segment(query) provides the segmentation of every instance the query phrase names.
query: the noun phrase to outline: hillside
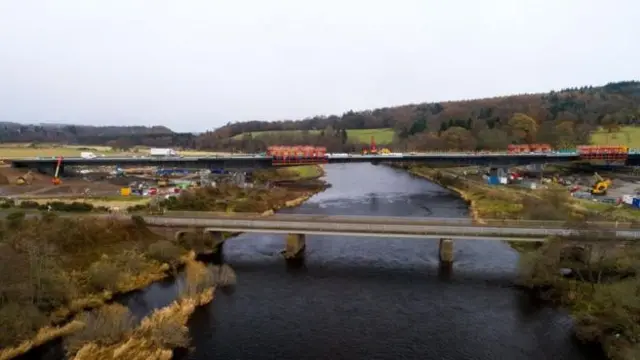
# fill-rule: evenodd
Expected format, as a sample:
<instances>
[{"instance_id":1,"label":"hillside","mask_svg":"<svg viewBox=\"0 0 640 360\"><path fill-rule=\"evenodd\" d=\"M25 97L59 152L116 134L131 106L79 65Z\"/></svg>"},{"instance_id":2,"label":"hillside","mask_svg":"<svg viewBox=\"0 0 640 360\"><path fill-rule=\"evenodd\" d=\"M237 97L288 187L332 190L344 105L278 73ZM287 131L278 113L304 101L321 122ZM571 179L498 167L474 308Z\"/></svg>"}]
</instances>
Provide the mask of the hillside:
<instances>
[{"instance_id":1,"label":"hillside","mask_svg":"<svg viewBox=\"0 0 640 360\"><path fill-rule=\"evenodd\" d=\"M202 134L197 140L197 147L211 149L232 149L248 151L264 150L268 145L279 144L289 145L298 144L325 145L332 151L347 151L359 149L370 136L364 137L354 130L369 129L380 143L386 142L398 150L475 149L504 149L509 143L539 142L550 143L557 147L568 147L589 143L591 133L602 127L605 132L615 133L622 126L640 125L640 81L625 81L599 86L588 86L538 94L527 94L472 100L435 103L411 104L359 112L350 111L342 115L318 116L296 121L255 121L230 123L214 131Z\"/></svg>"},{"instance_id":2,"label":"hillside","mask_svg":"<svg viewBox=\"0 0 640 360\"><path fill-rule=\"evenodd\" d=\"M0 143L60 143L82 145L107 145L119 148L127 148L135 145L158 146L171 146L194 147L196 135L176 133L164 126L154 126L150 127L140 126L97 126L50 124L21 124L9 122L0 122Z\"/></svg>"}]
</instances>

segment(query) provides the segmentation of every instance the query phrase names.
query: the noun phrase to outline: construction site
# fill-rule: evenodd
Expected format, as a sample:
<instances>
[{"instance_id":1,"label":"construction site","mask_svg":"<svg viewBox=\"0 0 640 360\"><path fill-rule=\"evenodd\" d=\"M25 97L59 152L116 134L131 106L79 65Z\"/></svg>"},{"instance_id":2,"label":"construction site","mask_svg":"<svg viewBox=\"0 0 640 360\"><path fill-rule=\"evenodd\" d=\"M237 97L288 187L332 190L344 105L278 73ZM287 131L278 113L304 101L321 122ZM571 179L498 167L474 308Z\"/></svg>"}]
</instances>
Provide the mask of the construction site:
<instances>
[{"instance_id":1,"label":"construction site","mask_svg":"<svg viewBox=\"0 0 640 360\"><path fill-rule=\"evenodd\" d=\"M28 171L12 168L7 164L0 164L0 197L6 197L28 199L49 198L113 197L171 195L190 188L204 186L215 186L219 184L231 183L239 185L245 185L251 181L251 175L243 172L230 172L222 170L161 169L154 167L124 168L115 167L66 168L64 178L59 177L59 165L53 176L35 171Z\"/></svg>"}]
</instances>

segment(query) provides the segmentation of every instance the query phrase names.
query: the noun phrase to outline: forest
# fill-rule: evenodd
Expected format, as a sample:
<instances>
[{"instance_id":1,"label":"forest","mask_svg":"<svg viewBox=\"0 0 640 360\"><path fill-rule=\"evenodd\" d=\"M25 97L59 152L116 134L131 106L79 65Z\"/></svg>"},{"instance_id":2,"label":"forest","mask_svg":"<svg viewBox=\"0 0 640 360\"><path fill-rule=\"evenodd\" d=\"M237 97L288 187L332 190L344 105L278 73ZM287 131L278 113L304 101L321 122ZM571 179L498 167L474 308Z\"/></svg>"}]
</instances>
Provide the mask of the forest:
<instances>
[{"instance_id":1,"label":"forest","mask_svg":"<svg viewBox=\"0 0 640 360\"><path fill-rule=\"evenodd\" d=\"M122 149L138 145L248 152L264 151L269 145L296 145L303 144L326 146L329 151L357 151L367 145L360 139L350 139L347 129L388 129L394 133L388 145L399 151L414 150L482 150L503 149L511 143L548 143L557 148L569 148L579 144L588 144L591 133L600 127L613 134L623 126L640 124L640 81L623 81L600 86L586 86L534 94L525 94L470 100L433 103L410 104L364 111L349 111L341 115L317 116L299 120L231 122L224 126L198 135L187 133L176 133L165 127L129 127L41 126L0 123L0 142L53 142L90 145L108 145Z\"/></svg>"},{"instance_id":2,"label":"forest","mask_svg":"<svg viewBox=\"0 0 640 360\"><path fill-rule=\"evenodd\" d=\"M640 81L625 81L595 87L591 86L571 88L539 94L525 94L464 101L412 104L359 112L350 111L341 115L321 116L295 121L260 122L256 121L231 123L198 137L196 147L211 149L233 149L245 151L260 151L270 145L279 144L288 145L301 144L324 145L331 151L356 151L366 145L348 138L346 129L364 129L393 128L394 135L390 146L399 151L414 150L481 150L504 149L511 143L548 143L557 148L569 148L579 144L588 144L593 131L601 127L613 133L623 126L640 124ZM268 132L263 135L255 132Z\"/></svg>"}]
</instances>

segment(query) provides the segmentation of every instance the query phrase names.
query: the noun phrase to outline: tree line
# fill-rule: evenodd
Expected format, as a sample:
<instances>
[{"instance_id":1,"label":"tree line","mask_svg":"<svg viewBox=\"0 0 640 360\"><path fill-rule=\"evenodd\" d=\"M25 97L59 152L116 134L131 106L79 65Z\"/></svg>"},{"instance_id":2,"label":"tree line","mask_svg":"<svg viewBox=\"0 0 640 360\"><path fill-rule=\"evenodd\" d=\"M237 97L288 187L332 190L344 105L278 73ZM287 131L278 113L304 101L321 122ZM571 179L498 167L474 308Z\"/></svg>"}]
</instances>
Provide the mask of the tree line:
<instances>
[{"instance_id":1,"label":"tree line","mask_svg":"<svg viewBox=\"0 0 640 360\"><path fill-rule=\"evenodd\" d=\"M81 127L33 128L0 132L0 142L28 141L59 142L92 145L109 145L123 149L136 145L250 152L263 151L270 145L314 145L325 146L331 151L356 151L365 146L359 139L350 139L347 130L388 128L393 129L394 137L388 145L399 150L439 150L456 149L460 150L503 149L511 143L550 143L558 149L588 143L591 132L601 127L613 133L623 126L640 124L640 81L623 81L600 86L588 86L538 94L523 94L481 99L404 105L357 112L349 111L341 115L316 116L300 120L234 122L198 135L173 132L165 127L111 127L109 131L99 127Z\"/></svg>"},{"instance_id":2,"label":"tree line","mask_svg":"<svg viewBox=\"0 0 640 360\"><path fill-rule=\"evenodd\" d=\"M234 149L248 151L262 150L271 145L309 144L327 146L330 151L350 151L366 145L348 137L345 129L357 129L392 128L394 132L393 140L388 145L399 151L412 150L484 150L504 149L510 144L537 143L548 143L557 148L571 148L581 144L588 144L593 131L601 127L612 133L626 125L636 125L640 123L640 81L625 81L597 87L590 86L566 89L540 94L525 94L474 100L414 104L357 112L350 111L340 116L318 116L297 121L260 122L256 121L231 123L197 137L196 146L205 149Z\"/></svg>"}]
</instances>

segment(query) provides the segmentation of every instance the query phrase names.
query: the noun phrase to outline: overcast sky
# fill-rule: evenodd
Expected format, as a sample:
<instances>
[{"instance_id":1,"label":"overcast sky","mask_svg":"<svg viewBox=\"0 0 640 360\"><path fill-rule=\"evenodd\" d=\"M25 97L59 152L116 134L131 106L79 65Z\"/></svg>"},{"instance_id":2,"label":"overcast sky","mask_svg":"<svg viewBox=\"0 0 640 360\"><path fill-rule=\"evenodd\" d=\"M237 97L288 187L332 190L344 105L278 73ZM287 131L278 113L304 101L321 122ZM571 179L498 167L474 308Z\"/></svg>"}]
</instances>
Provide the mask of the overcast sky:
<instances>
[{"instance_id":1,"label":"overcast sky","mask_svg":"<svg viewBox=\"0 0 640 360\"><path fill-rule=\"evenodd\" d=\"M554 89L622 80L640 79L640 2L636 0L467 0L289 0L0 0L0 121L77 123L100 125L165 125L177 131L205 131L233 121L294 119L321 114L339 114L345 111L420 102L474 98Z\"/></svg>"}]
</instances>

